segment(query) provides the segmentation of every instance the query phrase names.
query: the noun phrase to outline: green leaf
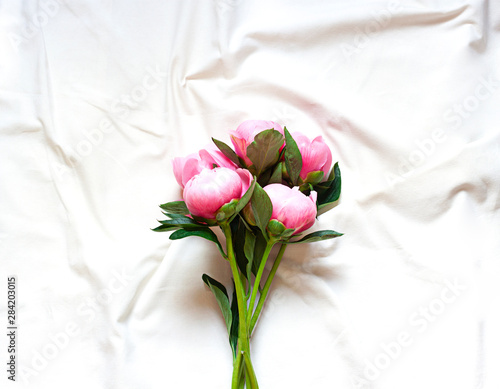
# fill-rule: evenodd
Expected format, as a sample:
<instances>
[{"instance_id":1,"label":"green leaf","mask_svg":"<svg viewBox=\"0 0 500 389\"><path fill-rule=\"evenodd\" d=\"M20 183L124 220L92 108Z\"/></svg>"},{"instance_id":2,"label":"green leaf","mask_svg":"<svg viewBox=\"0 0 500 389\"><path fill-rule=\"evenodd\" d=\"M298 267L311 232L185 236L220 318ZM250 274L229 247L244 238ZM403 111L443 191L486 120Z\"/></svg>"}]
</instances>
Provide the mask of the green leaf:
<instances>
[{"instance_id":1,"label":"green leaf","mask_svg":"<svg viewBox=\"0 0 500 389\"><path fill-rule=\"evenodd\" d=\"M161 225L152 229L151 230L155 232L163 232L172 231L180 228L182 227L175 226Z\"/></svg>"},{"instance_id":2,"label":"green leaf","mask_svg":"<svg viewBox=\"0 0 500 389\"><path fill-rule=\"evenodd\" d=\"M273 129L269 129L261 132L256 135L253 142L247 147L247 156L252 162L257 176L273 165L278 161L280 149L284 142L283 134Z\"/></svg>"},{"instance_id":3,"label":"green leaf","mask_svg":"<svg viewBox=\"0 0 500 389\"><path fill-rule=\"evenodd\" d=\"M295 231L295 229L286 229L281 235L281 239L283 239L290 238L293 234Z\"/></svg>"},{"instance_id":4,"label":"green leaf","mask_svg":"<svg viewBox=\"0 0 500 389\"><path fill-rule=\"evenodd\" d=\"M301 154L299 149L295 141L289 132L286 128L284 128L286 145L285 150L285 163L288 174L291 180L293 185L298 185L299 177L302 167L303 162Z\"/></svg>"},{"instance_id":5,"label":"green leaf","mask_svg":"<svg viewBox=\"0 0 500 389\"><path fill-rule=\"evenodd\" d=\"M184 201L173 201L175 202L171 202L160 205L160 208L168 212L168 213L180 215L188 215L189 211Z\"/></svg>"},{"instance_id":6,"label":"green leaf","mask_svg":"<svg viewBox=\"0 0 500 389\"><path fill-rule=\"evenodd\" d=\"M254 176L254 179L248 189L238 202L236 206L235 212L236 214L240 212L248 203L252 197L256 183L258 183L257 182Z\"/></svg>"},{"instance_id":7,"label":"green leaf","mask_svg":"<svg viewBox=\"0 0 500 389\"><path fill-rule=\"evenodd\" d=\"M340 169L337 162L332 170L333 174L333 178L325 182L320 183L314 186L314 190L317 192L318 196L317 203L318 201L318 209L325 207L325 206L338 200L340 196L341 190L341 176ZM330 173L330 178L332 175Z\"/></svg>"},{"instance_id":8,"label":"green leaf","mask_svg":"<svg viewBox=\"0 0 500 389\"><path fill-rule=\"evenodd\" d=\"M163 225L180 228L184 227L199 228L204 226L198 223L194 220L190 218L180 216L182 217L178 217L168 220L157 220ZM177 216L175 215L168 215L171 216Z\"/></svg>"},{"instance_id":9,"label":"green leaf","mask_svg":"<svg viewBox=\"0 0 500 389\"><path fill-rule=\"evenodd\" d=\"M343 235L344 234L331 230L320 230L322 231L317 231L312 233L305 236L301 239L297 241L291 241L287 243L293 244L291 243L296 243L315 242L334 238L338 237Z\"/></svg>"},{"instance_id":10,"label":"green leaf","mask_svg":"<svg viewBox=\"0 0 500 389\"><path fill-rule=\"evenodd\" d=\"M182 239L186 237L193 236L198 236L213 242L216 244L223 257L226 258L227 257L223 250L223 249L216 235L210 228L206 227L200 227L196 229L180 229L176 231L170 235L169 239L174 240Z\"/></svg>"},{"instance_id":11,"label":"green leaf","mask_svg":"<svg viewBox=\"0 0 500 389\"><path fill-rule=\"evenodd\" d=\"M333 169L331 169L330 173L327 179L327 181L332 181L335 177L335 168Z\"/></svg>"},{"instance_id":12,"label":"green leaf","mask_svg":"<svg viewBox=\"0 0 500 389\"><path fill-rule=\"evenodd\" d=\"M213 226L217 225L217 224L216 220L208 219L197 216L192 215L193 220L195 220L201 226Z\"/></svg>"},{"instance_id":13,"label":"green leaf","mask_svg":"<svg viewBox=\"0 0 500 389\"><path fill-rule=\"evenodd\" d=\"M254 213L256 224L262 232L267 239L266 228L271 217L273 208L272 203L269 197L262 187L258 184L256 184L253 193L251 201L251 206Z\"/></svg>"},{"instance_id":14,"label":"green leaf","mask_svg":"<svg viewBox=\"0 0 500 389\"><path fill-rule=\"evenodd\" d=\"M238 334L239 330L239 314L237 300L236 290L233 279L233 291L231 305L232 320L231 327L229 335L229 340L233 353L233 358L236 359L237 353Z\"/></svg>"},{"instance_id":15,"label":"green leaf","mask_svg":"<svg viewBox=\"0 0 500 389\"><path fill-rule=\"evenodd\" d=\"M273 166L271 166L271 167L262 172L258 177L258 178L257 182L263 187L264 187L268 184L271 177ZM254 168L254 167L252 164L252 168Z\"/></svg>"},{"instance_id":16,"label":"green leaf","mask_svg":"<svg viewBox=\"0 0 500 389\"><path fill-rule=\"evenodd\" d=\"M249 281L251 278L252 269L252 265L254 260L254 255L256 239L255 235L250 231L249 230L245 230L245 234L244 253L247 260L246 272L246 276Z\"/></svg>"},{"instance_id":17,"label":"green leaf","mask_svg":"<svg viewBox=\"0 0 500 389\"><path fill-rule=\"evenodd\" d=\"M245 236L245 232L246 228L242 221L242 217L234 220L230 223L232 238L233 236L233 246L237 264L240 271L245 277L245 273L247 265L247 260L244 252Z\"/></svg>"},{"instance_id":18,"label":"green leaf","mask_svg":"<svg viewBox=\"0 0 500 389\"><path fill-rule=\"evenodd\" d=\"M238 156L234 151L234 150L230 148L227 144L214 138L211 139L214 143L225 156L230 160L237 165L241 167L240 160Z\"/></svg>"},{"instance_id":19,"label":"green leaf","mask_svg":"<svg viewBox=\"0 0 500 389\"><path fill-rule=\"evenodd\" d=\"M304 181L304 183L307 183L312 185L316 185L320 183L323 179L324 175L324 172L322 171L315 171L313 172L309 172L306 177Z\"/></svg>"},{"instance_id":20,"label":"green leaf","mask_svg":"<svg viewBox=\"0 0 500 389\"><path fill-rule=\"evenodd\" d=\"M267 240L264 236L259 230L256 235L254 254L254 257L252 267L252 271L256 276L262 258L267 245Z\"/></svg>"},{"instance_id":21,"label":"green leaf","mask_svg":"<svg viewBox=\"0 0 500 389\"><path fill-rule=\"evenodd\" d=\"M220 223L226 220L232 220L232 219L235 215L236 206L238 202L238 200L237 199L233 199L228 203L224 204L218 211L216 215L216 219L218 223Z\"/></svg>"},{"instance_id":22,"label":"green leaf","mask_svg":"<svg viewBox=\"0 0 500 389\"><path fill-rule=\"evenodd\" d=\"M221 310L225 321L227 326L228 334L231 334L231 328L233 320L231 308L226 288L219 282L212 278L206 274L202 274L202 279L207 285L211 290L214 295Z\"/></svg>"},{"instance_id":23,"label":"green leaf","mask_svg":"<svg viewBox=\"0 0 500 389\"><path fill-rule=\"evenodd\" d=\"M269 179L268 184L278 183L281 184L282 182L282 166L283 166L282 162L279 162L276 166L270 178Z\"/></svg>"}]
</instances>

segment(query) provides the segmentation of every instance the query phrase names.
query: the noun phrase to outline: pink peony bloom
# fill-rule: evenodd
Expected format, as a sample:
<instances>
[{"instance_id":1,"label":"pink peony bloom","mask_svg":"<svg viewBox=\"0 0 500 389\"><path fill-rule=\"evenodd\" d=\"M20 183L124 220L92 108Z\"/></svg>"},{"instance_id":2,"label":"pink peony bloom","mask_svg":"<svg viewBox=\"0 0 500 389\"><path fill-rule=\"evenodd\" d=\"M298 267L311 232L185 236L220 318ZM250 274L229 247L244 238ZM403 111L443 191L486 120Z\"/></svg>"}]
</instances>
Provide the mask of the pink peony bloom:
<instances>
[{"instance_id":1,"label":"pink peony bloom","mask_svg":"<svg viewBox=\"0 0 500 389\"><path fill-rule=\"evenodd\" d=\"M247 146L253 142L256 135L261 132L268 129L273 129L283 134L285 133L279 124L272 121L254 120L247 120L240 124L235 131L230 131L231 140L235 148L235 151L238 156L244 160L247 166L253 165L252 163L246 154Z\"/></svg>"},{"instance_id":2,"label":"pink peony bloom","mask_svg":"<svg viewBox=\"0 0 500 389\"><path fill-rule=\"evenodd\" d=\"M254 176L246 169L238 169L234 170L224 167L211 169L204 169L198 174L191 178L185 185L183 195L186 205L192 215L208 219L214 220L218 211L221 207L235 199L238 200L243 196L250 186Z\"/></svg>"},{"instance_id":3,"label":"pink peony bloom","mask_svg":"<svg viewBox=\"0 0 500 389\"><path fill-rule=\"evenodd\" d=\"M186 157L177 157L172 160L174 175L177 181L182 188L184 188L188 181L194 176L200 173L204 169L213 169L214 165L218 167L225 167L234 170L238 167L231 161L214 145L209 145L204 149L200 150L198 154L194 153L189 155Z\"/></svg>"},{"instance_id":4,"label":"pink peony bloom","mask_svg":"<svg viewBox=\"0 0 500 389\"><path fill-rule=\"evenodd\" d=\"M271 220L276 220L284 224L287 229L295 229L294 234L299 233L309 228L314 224L317 213L316 201L317 195L316 191L311 191L310 196L305 195L299 191L298 187L290 188L281 184L270 184L263 188L270 198L273 206Z\"/></svg>"},{"instance_id":5,"label":"pink peony bloom","mask_svg":"<svg viewBox=\"0 0 500 389\"><path fill-rule=\"evenodd\" d=\"M306 136L299 132L294 132L292 136L297 144L302 156L302 168L299 176L304 180L306 179L308 173L319 171L324 171L323 181L325 181L328 177L330 169L332 165L332 155L330 150L321 136L315 137L312 141Z\"/></svg>"}]
</instances>

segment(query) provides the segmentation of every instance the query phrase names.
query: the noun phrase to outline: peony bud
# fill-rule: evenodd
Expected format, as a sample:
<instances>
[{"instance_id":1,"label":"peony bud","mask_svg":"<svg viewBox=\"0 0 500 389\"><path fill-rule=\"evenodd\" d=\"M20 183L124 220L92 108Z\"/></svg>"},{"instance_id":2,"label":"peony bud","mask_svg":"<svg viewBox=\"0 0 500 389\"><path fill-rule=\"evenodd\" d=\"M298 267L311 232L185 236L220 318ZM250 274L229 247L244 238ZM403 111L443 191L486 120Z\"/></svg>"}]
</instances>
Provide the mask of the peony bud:
<instances>
[{"instance_id":1,"label":"peony bud","mask_svg":"<svg viewBox=\"0 0 500 389\"><path fill-rule=\"evenodd\" d=\"M231 161L217 148L213 145L209 145L204 149L200 150L198 154L194 153L189 155L186 157L177 157L172 160L174 175L177 181L182 188L184 188L188 181L194 176L200 173L204 169L213 169L215 164L218 167L225 167L234 170L238 167Z\"/></svg>"},{"instance_id":2,"label":"peony bud","mask_svg":"<svg viewBox=\"0 0 500 389\"><path fill-rule=\"evenodd\" d=\"M184 200L188 209L192 215L215 221L219 209L233 200L239 200L250 187L253 177L249 171L244 169L239 169L233 170L229 168L221 167L212 169L204 169L198 174L191 178L185 185L183 194Z\"/></svg>"},{"instance_id":3,"label":"peony bud","mask_svg":"<svg viewBox=\"0 0 500 389\"><path fill-rule=\"evenodd\" d=\"M253 165L252 163L246 154L247 146L253 142L256 135L264 130L273 129L283 134L285 133L279 124L272 121L254 120L247 120L240 124L235 131L230 131L231 140L235 148L235 151L238 156L243 159L247 166Z\"/></svg>"},{"instance_id":4,"label":"peony bud","mask_svg":"<svg viewBox=\"0 0 500 389\"><path fill-rule=\"evenodd\" d=\"M320 172L320 171L324 173L322 181L326 181L332 164L332 155L330 150L321 136L315 137L312 141L306 136L299 132L294 132L292 135L297 145L302 156L302 168L300 174L300 178L305 181L309 173Z\"/></svg>"},{"instance_id":5,"label":"peony bud","mask_svg":"<svg viewBox=\"0 0 500 389\"><path fill-rule=\"evenodd\" d=\"M276 220L284 225L288 229L296 229L292 234L297 234L309 228L314 224L317 212L316 201L317 195L315 191L311 191L310 196L307 196L300 192L298 187L290 188L281 184L270 184L263 188L269 196L273 206L271 220Z\"/></svg>"}]
</instances>

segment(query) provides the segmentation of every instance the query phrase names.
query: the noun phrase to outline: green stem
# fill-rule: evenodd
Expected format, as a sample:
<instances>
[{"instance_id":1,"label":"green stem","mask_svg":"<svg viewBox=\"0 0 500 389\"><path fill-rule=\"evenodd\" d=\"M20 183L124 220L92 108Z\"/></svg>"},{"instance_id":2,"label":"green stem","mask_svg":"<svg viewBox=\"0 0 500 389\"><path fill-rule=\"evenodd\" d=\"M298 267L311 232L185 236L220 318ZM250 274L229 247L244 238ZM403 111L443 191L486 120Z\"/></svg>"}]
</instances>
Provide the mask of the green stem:
<instances>
[{"instance_id":1,"label":"green stem","mask_svg":"<svg viewBox=\"0 0 500 389\"><path fill-rule=\"evenodd\" d=\"M283 243L280 248L279 252L266 281L260 297L256 308L249 325L249 334L251 335L258 319L268 293L270 288L270 286L278 268L286 248L287 244Z\"/></svg>"},{"instance_id":2,"label":"green stem","mask_svg":"<svg viewBox=\"0 0 500 389\"><path fill-rule=\"evenodd\" d=\"M233 367L232 384L231 388L234 389L240 389L241 387L240 382L240 378L242 374L243 368L243 362L242 364L243 356L241 352L240 352L234 362Z\"/></svg>"},{"instance_id":3,"label":"green stem","mask_svg":"<svg viewBox=\"0 0 500 389\"><path fill-rule=\"evenodd\" d=\"M227 256L229 261L235 285L235 286L239 317L239 327L238 336L237 357L234 363L232 381L232 389L238 389L240 386L240 380L241 376L240 371L240 367L244 360L246 369L248 367L249 355L250 351L249 342L249 335L246 317L247 317L246 294L242 282L237 264L233 245L231 229L228 223L225 223L220 225L226 237Z\"/></svg>"},{"instance_id":4,"label":"green stem","mask_svg":"<svg viewBox=\"0 0 500 389\"><path fill-rule=\"evenodd\" d=\"M265 250L263 254L255 280L250 299L247 315L248 315L247 319L247 323L250 323L251 317L252 319L253 310L258 290L260 286L260 282L262 277L265 266L271 250L275 243L275 240L268 240Z\"/></svg>"},{"instance_id":5,"label":"green stem","mask_svg":"<svg viewBox=\"0 0 500 389\"><path fill-rule=\"evenodd\" d=\"M250 355L247 353L244 354L247 381L248 385L248 389L257 389L259 388L256 377L254 369L250 359Z\"/></svg>"}]
</instances>

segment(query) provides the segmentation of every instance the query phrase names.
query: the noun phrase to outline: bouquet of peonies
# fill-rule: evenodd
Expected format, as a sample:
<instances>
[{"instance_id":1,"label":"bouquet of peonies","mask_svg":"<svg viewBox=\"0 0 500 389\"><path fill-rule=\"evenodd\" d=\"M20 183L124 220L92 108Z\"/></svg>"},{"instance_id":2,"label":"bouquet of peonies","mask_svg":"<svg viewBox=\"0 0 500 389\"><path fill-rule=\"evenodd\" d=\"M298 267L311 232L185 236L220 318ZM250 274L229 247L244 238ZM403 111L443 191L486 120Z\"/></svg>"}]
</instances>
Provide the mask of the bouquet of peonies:
<instances>
[{"instance_id":1,"label":"bouquet of peonies","mask_svg":"<svg viewBox=\"0 0 500 389\"><path fill-rule=\"evenodd\" d=\"M173 159L174 174L183 191L183 201L170 202L160 206L167 219L162 221L153 231L174 231L169 238L173 240L194 236L204 238L215 243L224 259L229 262L233 278L231 295L223 284L204 273L202 279L213 293L222 312L227 328L233 355L232 389L249 388L259 388L250 355L250 340L280 262L288 245L335 238L343 234L330 230L320 230L301 237L301 233L313 226L317 216L331 208L340 196L341 186L340 170L337 163L332 167L331 151L320 136L312 140L298 132L292 134L275 122L250 120L244 122L230 135L234 150L222 141L212 139L214 144L186 157ZM220 243L216 234L212 231L213 227L220 227L225 236L225 247ZM271 248L277 244L281 245L275 259L270 259ZM267 262L272 266L268 275L262 280Z\"/></svg>"}]
</instances>

